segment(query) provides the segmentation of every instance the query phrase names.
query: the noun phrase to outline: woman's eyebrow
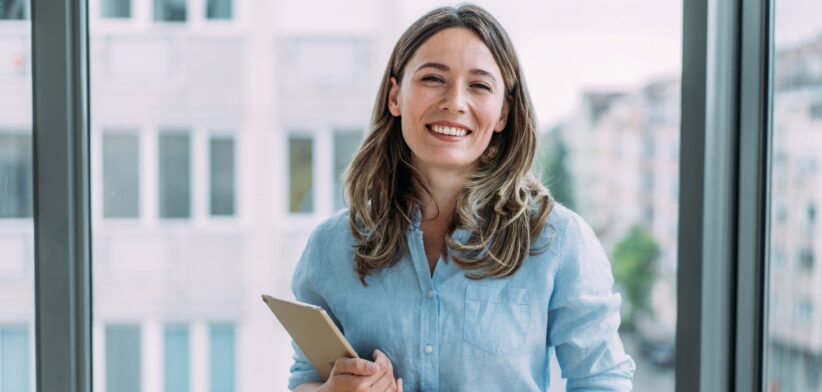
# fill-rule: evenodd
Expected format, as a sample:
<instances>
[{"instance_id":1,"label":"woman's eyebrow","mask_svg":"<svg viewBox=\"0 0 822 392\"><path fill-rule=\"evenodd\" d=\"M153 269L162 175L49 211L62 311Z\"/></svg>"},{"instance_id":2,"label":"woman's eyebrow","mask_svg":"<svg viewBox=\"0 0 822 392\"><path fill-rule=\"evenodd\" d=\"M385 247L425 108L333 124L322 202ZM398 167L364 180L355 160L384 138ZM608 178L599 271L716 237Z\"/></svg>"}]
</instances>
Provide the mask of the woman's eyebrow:
<instances>
[{"instance_id":1,"label":"woman's eyebrow","mask_svg":"<svg viewBox=\"0 0 822 392\"><path fill-rule=\"evenodd\" d=\"M425 68L433 68L443 72L447 72L451 69L446 65L441 63L431 62L426 62L417 67L416 72ZM479 68L468 71L472 74L479 76L487 77L496 83L496 78L489 72Z\"/></svg>"}]
</instances>

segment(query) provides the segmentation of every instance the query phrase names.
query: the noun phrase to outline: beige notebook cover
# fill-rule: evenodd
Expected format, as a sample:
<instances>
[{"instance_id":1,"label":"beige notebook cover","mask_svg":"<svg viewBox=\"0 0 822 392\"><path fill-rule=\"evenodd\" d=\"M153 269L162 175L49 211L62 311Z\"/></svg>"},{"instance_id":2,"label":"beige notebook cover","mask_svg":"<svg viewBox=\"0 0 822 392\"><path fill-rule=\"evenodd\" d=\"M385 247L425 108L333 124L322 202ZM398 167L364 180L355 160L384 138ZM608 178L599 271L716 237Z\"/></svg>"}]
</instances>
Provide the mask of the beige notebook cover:
<instances>
[{"instance_id":1,"label":"beige notebook cover","mask_svg":"<svg viewBox=\"0 0 822 392\"><path fill-rule=\"evenodd\" d=\"M288 301L276 298L263 294L262 298L302 351L323 379L327 380L336 360L343 357L358 358L357 354L325 311L321 308L313 305L292 301Z\"/></svg>"}]
</instances>

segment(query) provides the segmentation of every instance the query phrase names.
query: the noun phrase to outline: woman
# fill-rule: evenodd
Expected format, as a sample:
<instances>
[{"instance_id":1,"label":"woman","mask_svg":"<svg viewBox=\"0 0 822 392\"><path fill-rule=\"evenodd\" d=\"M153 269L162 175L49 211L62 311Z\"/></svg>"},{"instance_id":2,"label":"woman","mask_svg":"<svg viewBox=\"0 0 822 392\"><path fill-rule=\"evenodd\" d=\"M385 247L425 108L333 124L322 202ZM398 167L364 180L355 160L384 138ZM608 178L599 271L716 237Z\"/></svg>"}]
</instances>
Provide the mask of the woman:
<instances>
[{"instance_id":1,"label":"woman","mask_svg":"<svg viewBox=\"0 0 822 392\"><path fill-rule=\"evenodd\" d=\"M325 308L360 355L372 355L372 359L340 359L324 385L297 346L288 387L302 391L391 391L400 390L547 391L550 350L555 349L569 390L631 390L634 362L625 354L618 334L620 297L612 292L613 281L608 260L589 226L573 213L554 202L546 188L528 171L536 150L536 119L513 46L498 22L484 10L474 5L438 8L415 22L400 38L390 58L375 105L370 132L346 173L346 192L351 208L322 223L312 234L294 274L292 286L296 299Z\"/></svg>"}]
</instances>

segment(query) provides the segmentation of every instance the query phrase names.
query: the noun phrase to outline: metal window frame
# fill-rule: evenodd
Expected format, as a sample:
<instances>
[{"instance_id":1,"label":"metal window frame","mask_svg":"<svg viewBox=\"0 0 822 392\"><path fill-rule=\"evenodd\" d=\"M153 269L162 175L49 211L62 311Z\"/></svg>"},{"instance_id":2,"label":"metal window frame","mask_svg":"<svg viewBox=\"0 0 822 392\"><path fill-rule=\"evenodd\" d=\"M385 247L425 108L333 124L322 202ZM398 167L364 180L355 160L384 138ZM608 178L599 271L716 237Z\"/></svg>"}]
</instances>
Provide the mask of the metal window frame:
<instances>
[{"instance_id":1,"label":"metal window frame","mask_svg":"<svg viewBox=\"0 0 822 392\"><path fill-rule=\"evenodd\" d=\"M40 0L32 3L33 139L35 256L35 310L36 382L38 391L91 392L91 303L89 169L88 42L87 0Z\"/></svg>"},{"instance_id":2,"label":"metal window frame","mask_svg":"<svg viewBox=\"0 0 822 392\"><path fill-rule=\"evenodd\" d=\"M684 2L680 198L676 391L762 391L766 309L764 297L767 293L766 270L768 143L770 136L771 0L743 0L730 2L718 0L689 0Z\"/></svg>"}]
</instances>

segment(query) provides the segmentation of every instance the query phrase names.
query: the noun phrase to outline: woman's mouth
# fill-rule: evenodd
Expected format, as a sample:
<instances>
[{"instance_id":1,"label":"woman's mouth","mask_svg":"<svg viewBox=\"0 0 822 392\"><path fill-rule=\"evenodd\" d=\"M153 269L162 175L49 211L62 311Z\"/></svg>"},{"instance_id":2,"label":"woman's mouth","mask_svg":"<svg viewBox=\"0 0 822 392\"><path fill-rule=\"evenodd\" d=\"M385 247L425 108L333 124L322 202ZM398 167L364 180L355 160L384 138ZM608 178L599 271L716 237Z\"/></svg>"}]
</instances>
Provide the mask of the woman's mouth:
<instances>
[{"instance_id":1,"label":"woman's mouth","mask_svg":"<svg viewBox=\"0 0 822 392\"><path fill-rule=\"evenodd\" d=\"M426 127L431 131L436 134L455 137L462 137L467 135L472 132L463 128L438 125L433 124Z\"/></svg>"}]
</instances>

